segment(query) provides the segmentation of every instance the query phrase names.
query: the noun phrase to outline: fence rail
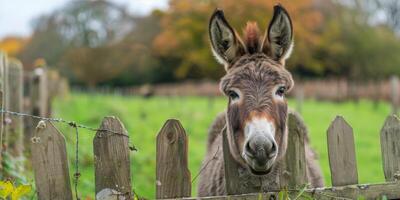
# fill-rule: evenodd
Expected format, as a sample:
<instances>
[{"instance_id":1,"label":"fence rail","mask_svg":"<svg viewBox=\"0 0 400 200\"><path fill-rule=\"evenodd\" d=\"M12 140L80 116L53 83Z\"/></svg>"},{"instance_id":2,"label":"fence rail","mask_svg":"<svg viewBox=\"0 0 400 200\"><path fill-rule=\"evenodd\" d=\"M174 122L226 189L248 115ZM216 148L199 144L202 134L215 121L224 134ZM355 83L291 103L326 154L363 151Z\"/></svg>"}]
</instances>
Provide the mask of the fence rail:
<instances>
[{"instance_id":1,"label":"fence rail","mask_svg":"<svg viewBox=\"0 0 400 200\"><path fill-rule=\"evenodd\" d=\"M1 128L2 144L8 144L3 146L10 147L14 141L11 137L17 135L16 141L28 141L24 144L31 146L31 159L33 168L38 199L42 200L53 199L66 199L79 198L78 188L79 168L79 129L83 128L96 132L93 139L93 151L95 174L95 195L97 199L135 199L135 194L132 190L132 185L129 154L132 149L129 145L129 136L122 122L117 117L105 117L98 128L92 128L69 121L49 117L48 106L41 101L49 102L50 87L40 85L50 81L49 77L37 72L30 81L31 106L26 113L20 112L22 97L19 87L25 87L20 82L21 78L9 78L10 66L14 65L18 66L13 70L22 68L20 63L6 59L4 55L0 53L0 116L4 121L11 120ZM388 116L382 128L380 137L383 167L386 183L358 184L358 178L353 131L350 125L342 117L338 117L333 120L327 131L328 151L332 180L332 187L322 188L307 188L306 152L305 143L307 132L307 128L299 115L290 113L288 118L289 134L288 148L284 163L285 168L278 179L277 190L266 193L261 193L241 194L250 191L238 184L236 165L227 148L226 134L222 133L224 137L220 146L224 156L225 163L226 189L229 195L218 197L203 197L202 199L262 199L279 198L286 195L293 197L309 197L317 199L355 199L361 196L366 199L374 199L379 198L396 199L400 198L400 120L394 115ZM161 199L175 198L194 199L200 199L191 197L192 182L199 174L192 177L188 167L188 156L189 140L185 130L179 121L175 119L169 119L159 131L156 142L156 198ZM71 182L65 138L62 133L56 129L53 123L63 123L74 128L76 132L76 142L74 172ZM21 118L29 119L38 125L31 129L23 129L28 132L17 134L11 134L10 130L18 124L16 130L21 131L21 123L27 122ZM1 151L13 151L17 157L19 152L7 147ZM10 97L12 91L18 91L16 97ZM17 107L10 106L15 102L19 102Z\"/></svg>"}]
</instances>

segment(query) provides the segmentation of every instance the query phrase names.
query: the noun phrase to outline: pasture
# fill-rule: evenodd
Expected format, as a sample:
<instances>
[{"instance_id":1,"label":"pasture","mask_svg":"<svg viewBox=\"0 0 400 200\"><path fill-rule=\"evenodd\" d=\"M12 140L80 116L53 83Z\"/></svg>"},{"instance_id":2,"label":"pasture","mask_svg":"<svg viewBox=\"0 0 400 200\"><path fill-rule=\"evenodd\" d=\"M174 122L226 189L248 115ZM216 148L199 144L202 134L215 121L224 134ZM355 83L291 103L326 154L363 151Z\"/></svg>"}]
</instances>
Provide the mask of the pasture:
<instances>
[{"instance_id":1,"label":"pasture","mask_svg":"<svg viewBox=\"0 0 400 200\"><path fill-rule=\"evenodd\" d=\"M147 99L139 97L130 97L96 94L86 94L74 93L67 99L56 99L53 104L53 116L73 120L92 127L98 126L104 116L113 115L118 116L125 125L130 135L130 142L139 150L131 153L132 163L133 188L138 195L147 198L154 198L155 190L155 137L167 118L176 118L180 120L189 137L189 164L193 179L198 173L205 151L208 127L218 112L223 111L226 106L226 98L220 97L211 99L206 97L155 97ZM303 105L302 114L310 133L311 143L319 155L325 178L325 183L329 184L330 180L326 142L326 130L336 115L342 115L351 124L354 129L359 177L359 183L384 182L384 177L382 172L379 137L379 132L386 117L390 112L389 104L383 103L376 105L369 101L361 101L357 103L349 102L342 103L320 102L312 100L306 100ZM86 130L80 130L80 165L81 175L79 183L79 192L82 198L93 197L94 186L93 155L92 141L94 133ZM70 171L74 169L75 134L73 129L67 126L59 125L60 130L66 135L68 152L70 159ZM294 100L289 100L289 107L296 108ZM192 187L194 197L195 195L196 187Z\"/></svg>"}]
</instances>

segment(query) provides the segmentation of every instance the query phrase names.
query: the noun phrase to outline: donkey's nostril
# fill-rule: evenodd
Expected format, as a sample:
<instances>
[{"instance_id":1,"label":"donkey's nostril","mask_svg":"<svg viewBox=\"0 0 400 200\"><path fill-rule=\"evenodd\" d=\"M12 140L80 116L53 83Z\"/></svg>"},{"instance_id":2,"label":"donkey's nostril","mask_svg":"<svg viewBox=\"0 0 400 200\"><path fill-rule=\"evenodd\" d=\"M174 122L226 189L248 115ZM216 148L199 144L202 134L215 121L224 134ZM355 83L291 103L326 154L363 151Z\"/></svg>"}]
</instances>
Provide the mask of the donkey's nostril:
<instances>
[{"instance_id":1,"label":"donkey's nostril","mask_svg":"<svg viewBox=\"0 0 400 200\"><path fill-rule=\"evenodd\" d=\"M268 153L268 158L270 158L270 159L274 157L277 153L277 149L276 144L277 143L273 142L270 150Z\"/></svg>"},{"instance_id":2,"label":"donkey's nostril","mask_svg":"<svg viewBox=\"0 0 400 200\"><path fill-rule=\"evenodd\" d=\"M247 142L245 146L245 150L246 154L250 157L254 157L254 153L256 153L251 149L250 144L250 142Z\"/></svg>"},{"instance_id":3,"label":"donkey's nostril","mask_svg":"<svg viewBox=\"0 0 400 200\"><path fill-rule=\"evenodd\" d=\"M274 153L276 150L276 146L275 142L272 142L272 147L271 145L270 153Z\"/></svg>"}]
</instances>

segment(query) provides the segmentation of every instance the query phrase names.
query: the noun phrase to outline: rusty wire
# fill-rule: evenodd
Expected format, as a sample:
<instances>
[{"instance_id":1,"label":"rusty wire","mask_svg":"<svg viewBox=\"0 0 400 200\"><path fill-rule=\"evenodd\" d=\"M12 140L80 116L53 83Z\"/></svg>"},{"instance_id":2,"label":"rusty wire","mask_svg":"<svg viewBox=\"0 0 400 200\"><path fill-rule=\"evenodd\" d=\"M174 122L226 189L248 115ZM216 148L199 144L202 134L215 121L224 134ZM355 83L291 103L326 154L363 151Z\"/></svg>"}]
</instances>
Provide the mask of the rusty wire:
<instances>
[{"instance_id":1,"label":"rusty wire","mask_svg":"<svg viewBox=\"0 0 400 200\"><path fill-rule=\"evenodd\" d=\"M75 129L75 165L74 180L74 184L75 196L76 200L80 200L78 190L78 184L80 175L79 168L79 128L84 129L95 132L100 131L108 132L110 133L119 135L124 136L129 138L129 135L124 132L117 132L112 130L99 128L99 129L76 123L77 122L65 120L61 118L56 118L42 117L34 115L29 114L10 111L2 109L0 109L0 113L3 114L7 114L22 117L28 117L34 119L52 122L68 124L67 125ZM136 150L136 148L132 145L129 146L130 150ZM3 141L2 134L1 133L0 140L2 146L2 139ZM1 150L0 153L2 153Z\"/></svg>"}]
</instances>

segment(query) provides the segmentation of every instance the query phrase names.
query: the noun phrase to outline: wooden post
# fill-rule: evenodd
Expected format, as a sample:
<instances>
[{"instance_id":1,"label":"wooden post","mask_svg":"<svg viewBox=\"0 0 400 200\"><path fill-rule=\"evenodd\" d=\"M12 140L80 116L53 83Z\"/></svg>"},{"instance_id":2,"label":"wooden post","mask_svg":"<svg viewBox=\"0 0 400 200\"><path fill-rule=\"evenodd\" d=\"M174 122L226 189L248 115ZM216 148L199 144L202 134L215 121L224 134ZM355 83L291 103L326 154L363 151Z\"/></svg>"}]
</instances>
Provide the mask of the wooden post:
<instances>
[{"instance_id":1,"label":"wooden post","mask_svg":"<svg viewBox=\"0 0 400 200\"><path fill-rule=\"evenodd\" d=\"M250 180L246 177L240 176L242 170L249 170L239 165L232 155L230 151L227 131L227 127L222 130L222 146L224 162L225 186L228 195L233 195L249 193L254 193L259 192L263 189L262 187L262 183L259 179L255 178Z\"/></svg>"},{"instance_id":2,"label":"wooden post","mask_svg":"<svg viewBox=\"0 0 400 200\"><path fill-rule=\"evenodd\" d=\"M225 184L226 190L228 195L233 195L246 193L246 191L245 191L240 183L239 170L238 172L239 166L237 163L234 159L230 152L228 138L226 129L225 127L222 131L222 147L224 159L225 180Z\"/></svg>"},{"instance_id":3,"label":"wooden post","mask_svg":"<svg viewBox=\"0 0 400 200\"><path fill-rule=\"evenodd\" d=\"M23 73L22 64L17 60L13 59L8 61L8 83L6 83L8 93L6 101L10 102L7 105L6 110L22 113L23 111ZM5 131L6 140L8 143L8 150L12 155L17 157L22 156L23 148L23 132L24 124L23 118L13 115L6 115L8 122Z\"/></svg>"},{"instance_id":4,"label":"wooden post","mask_svg":"<svg viewBox=\"0 0 400 200\"><path fill-rule=\"evenodd\" d=\"M307 172L305 154L305 138L307 134L307 129L303 121L300 116L296 113L289 113L288 120L288 143L285 158L283 165L284 170L281 176L280 183L281 187L287 186L290 188L296 188L303 185L307 183Z\"/></svg>"},{"instance_id":5,"label":"wooden post","mask_svg":"<svg viewBox=\"0 0 400 200\"><path fill-rule=\"evenodd\" d=\"M4 109L4 90L5 84L4 86L5 80L5 73L6 59L6 55L1 50L0 53L0 109ZM4 117L4 113L0 113L0 169L2 169L2 165L3 143L4 136L3 135L3 127Z\"/></svg>"},{"instance_id":6,"label":"wooden post","mask_svg":"<svg viewBox=\"0 0 400 200\"><path fill-rule=\"evenodd\" d=\"M36 68L33 73L32 88L31 95L32 95L31 99L32 107L32 114L40 116L45 117L47 113L48 93L47 78L46 69L41 67L40 68Z\"/></svg>"},{"instance_id":7,"label":"wooden post","mask_svg":"<svg viewBox=\"0 0 400 200\"><path fill-rule=\"evenodd\" d=\"M3 66L3 108L6 109L10 106L8 106L9 102L9 96L10 94L8 90L9 78L8 67L9 69L8 62L8 57L6 56L4 61L5 61L4 65ZM2 139L4 151L7 151L8 141L7 141L6 126L10 121L8 118L8 115L5 113L3 113L2 127L3 134Z\"/></svg>"},{"instance_id":8,"label":"wooden post","mask_svg":"<svg viewBox=\"0 0 400 200\"><path fill-rule=\"evenodd\" d=\"M32 77L32 84L30 90L31 99L30 104L31 111L28 113L30 113L37 116L46 117L47 113L47 103L48 97L47 99L48 94L47 89L47 81L46 72L45 74L46 69L41 67L40 68L36 68L33 72ZM39 120L33 119L32 118L31 123L32 126L29 128L27 133L25 133L25 137L29 138L31 137L33 132L34 132L34 128L33 125L38 123Z\"/></svg>"},{"instance_id":9,"label":"wooden post","mask_svg":"<svg viewBox=\"0 0 400 200\"><path fill-rule=\"evenodd\" d=\"M399 99L400 98L399 93L399 78L397 76L393 76L390 78L391 90L391 96L392 112L393 114L397 114L398 113L398 109Z\"/></svg>"},{"instance_id":10,"label":"wooden post","mask_svg":"<svg viewBox=\"0 0 400 200\"><path fill-rule=\"evenodd\" d=\"M24 113L31 114L32 114L33 109L32 108L32 96L31 94L33 85L33 75L30 71L26 71L23 73L24 77L24 82L23 80L24 86ZM25 117L24 119L23 117L24 123L24 146L29 147L31 142L31 137L33 134L35 130L34 124L33 123L33 119L29 117ZM25 149L27 153L31 153L30 152L28 147L27 149Z\"/></svg>"},{"instance_id":11,"label":"wooden post","mask_svg":"<svg viewBox=\"0 0 400 200\"><path fill-rule=\"evenodd\" d=\"M384 172L386 181L391 181L400 180L400 121L398 117L392 115L387 118L383 127L381 131L380 139L381 143L381 148Z\"/></svg>"},{"instance_id":12,"label":"wooden post","mask_svg":"<svg viewBox=\"0 0 400 200\"><path fill-rule=\"evenodd\" d=\"M68 162L65 140L64 136L53 126L53 124L47 121L40 121L36 129L35 135L32 138L31 151L32 149L32 163L34 171L36 188L39 200L51 200L55 199L66 200L71 200L72 196L69 173Z\"/></svg>"},{"instance_id":13,"label":"wooden post","mask_svg":"<svg viewBox=\"0 0 400 200\"><path fill-rule=\"evenodd\" d=\"M172 198L191 197L191 178L188 166L188 143L186 134L180 122L174 119L168 119L160 131L157 136L156 159L156 198L159 199Z\"/></svg>"},{"instance_id":14,"label":"wooden post","mask_svg":"<svg viewBox=\"0 0 400 200\"><path fill-rule=\"evenodd\" d=\"M105 117L93 141L95 169L95 184L96 198L105 197L101 195L109 194L106 191L112 191L112 195L116 195L128 199L132 199L131 188L131 182L130 161L129 137L124 126L118 118L114 117Z\"/></svg>"},{"instance_id":15,"label":"wooden post","mask_svg":"<svg viewBox=\"0 0 400 200\"><path fill-rule=\"evenodd\" d=\"M331 174L332 186L342 186L346 185L357 184L358 182L357 165L356 160L354 140L353 131L349 124L341 116L337 116L330 126L327 132L328 144L328 152Z\"/></svg>"}]
</instances>

